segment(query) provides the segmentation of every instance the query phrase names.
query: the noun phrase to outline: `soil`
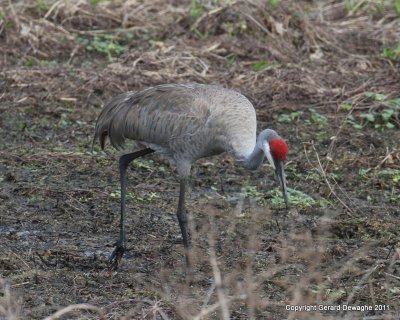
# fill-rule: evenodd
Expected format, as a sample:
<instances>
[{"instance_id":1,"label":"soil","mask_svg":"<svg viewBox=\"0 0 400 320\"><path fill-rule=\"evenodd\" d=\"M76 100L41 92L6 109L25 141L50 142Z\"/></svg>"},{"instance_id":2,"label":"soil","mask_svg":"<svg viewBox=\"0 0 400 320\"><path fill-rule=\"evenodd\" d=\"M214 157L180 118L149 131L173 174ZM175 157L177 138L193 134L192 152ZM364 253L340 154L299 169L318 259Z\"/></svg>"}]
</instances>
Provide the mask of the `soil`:
<instances>
[{"instance_id":1,"label":"soil","mask_svg":"<svg viewBox=\"0 0 400 320\"><path fill-rule=\"evenodd\" d=\"M254 319L400 319L400 121L400 54L400 17L393 0L379 6L376 1L362 1L351 7L347 1L88 1L11 1L0 4L0 319ZM92 143L95 121L103 105L116 94L159 84L188 82L217 83L239 91L249 97L256 109L259 129L271 127L289 142L289 152L285 166L290 196L290 210L285 210L273 171L266 161L258 171L249 172L237 165L228 154L200 160L194 166L187 199L192 241L193 279L188 281L180 229L175 215L179 189L175 170L162 155L148 155L134 162L129 169L126 227L128 249L116 271L109 269L108 259L118 236L120 202L118 158L122 153L108 145L104 151Z\"/></svg>"}]
</instances>

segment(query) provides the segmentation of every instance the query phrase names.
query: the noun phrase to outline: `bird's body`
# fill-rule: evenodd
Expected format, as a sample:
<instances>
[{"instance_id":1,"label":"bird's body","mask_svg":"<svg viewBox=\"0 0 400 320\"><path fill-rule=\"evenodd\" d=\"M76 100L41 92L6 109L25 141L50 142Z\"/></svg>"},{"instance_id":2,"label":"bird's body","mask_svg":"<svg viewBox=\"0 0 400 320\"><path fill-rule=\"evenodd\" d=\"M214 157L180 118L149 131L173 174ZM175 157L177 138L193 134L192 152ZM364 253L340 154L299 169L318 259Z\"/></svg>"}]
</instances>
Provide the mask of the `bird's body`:
<instances>
[{"instance_id":1,"label":"bird's body","mask_svg":"<svg viewBox=\"0 0 400 320\"><path fill-rule=\"evenodd\" d=\"M252 152L256 143L256 116L254 108L247 98L235 91L216 86L193 84L186 85L161 85L138 92L130 92L122 94L114 98L103 111L98 120L96 133L101 139L101 144L104 145L104 140L107 135L113 146L120 149L126 139L134 140L145 146L165 155L176 164L179 174L186 174L189 166L197 159L214 155L224 152L229 152L239 161L244 161Z\"/></svg>"},{"instance_id":2,"label":"bird's body","mask_svg":"<svg viewBox=\"0 0 400 320\"><path fill-rule=\"evenodd\" d=\"M113 98L104 108L98 118L95 131L95 139L99 138L102 149L108 136L114 148L121 149L126 139L134 140L145 149L125 155L120 158L121 189L121 221L120 238L117 247L112 256L112 260L119 260L125 248L124 217L125 207L126 167L133 160L138 157L155 151L165 155L175 164L180 178L180 193L177 213L185 247L188 247L187 220L184 208L184 199L186 180L190 173L191 165L198 159L226 152L230 153L241 165L249 169L256 169L261 163L265 154L280 178L286 202L286 188L282 162L287 154L287 146L283 139L273 130L267 129L261 132L257 139L256 132L256 113L250 101L243 95L235 91L212 85L192 84L172 84L155 86L138 92L127 92Z\"/></svg>"}]
</instances>

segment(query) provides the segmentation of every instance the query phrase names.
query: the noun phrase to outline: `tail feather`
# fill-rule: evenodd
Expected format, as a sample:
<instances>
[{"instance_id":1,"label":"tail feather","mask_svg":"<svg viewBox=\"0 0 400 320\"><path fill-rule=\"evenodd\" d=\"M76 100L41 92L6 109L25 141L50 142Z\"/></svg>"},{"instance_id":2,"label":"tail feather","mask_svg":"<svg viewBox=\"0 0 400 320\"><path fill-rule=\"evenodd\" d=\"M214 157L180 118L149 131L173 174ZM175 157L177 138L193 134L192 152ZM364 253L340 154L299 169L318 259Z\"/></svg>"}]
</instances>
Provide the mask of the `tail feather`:
<instances>
[{"instance_id":1,"label":"tail feather","mask_svg":"<svg viewBox=\"0 0 400 320\"><path fill-rule=\"evenodd\" d=\"M126 118L127 111L129 111L129 108L125 108L129 106L129 98L133 94L129 92L127 93L121 94L115 97L104 107L97 120L93 139L92 148L97 138L103 151L107 137L109 137L111 143L116 149L120 149L123 147L125 140L122 124Z\"/></svg>"}]
</instances>

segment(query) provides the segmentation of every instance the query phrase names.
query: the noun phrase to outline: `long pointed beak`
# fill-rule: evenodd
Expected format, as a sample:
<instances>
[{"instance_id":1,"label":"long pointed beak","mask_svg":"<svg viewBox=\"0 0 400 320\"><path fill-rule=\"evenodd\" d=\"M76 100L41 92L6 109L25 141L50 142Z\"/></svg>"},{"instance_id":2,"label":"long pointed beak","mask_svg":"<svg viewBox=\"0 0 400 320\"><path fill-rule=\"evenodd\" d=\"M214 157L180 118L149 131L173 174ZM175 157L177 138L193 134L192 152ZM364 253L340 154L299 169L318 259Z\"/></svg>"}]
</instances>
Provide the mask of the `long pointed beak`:
<instances>
[{"instance_id":1,"label":"long pointed beak","mask_svg":"<svg viewBox=\"0 0 400 320\"><path fill-rule=\"evenodd\" d=\"M286 183L286 179L283 167L283 161L276 160L275 162L274 160L275 166L275 171L279 179L280 185L281 183L282 192L285 204L287 209L289 208L288 203L288 197Z\"/></svg>"}]
</instances>

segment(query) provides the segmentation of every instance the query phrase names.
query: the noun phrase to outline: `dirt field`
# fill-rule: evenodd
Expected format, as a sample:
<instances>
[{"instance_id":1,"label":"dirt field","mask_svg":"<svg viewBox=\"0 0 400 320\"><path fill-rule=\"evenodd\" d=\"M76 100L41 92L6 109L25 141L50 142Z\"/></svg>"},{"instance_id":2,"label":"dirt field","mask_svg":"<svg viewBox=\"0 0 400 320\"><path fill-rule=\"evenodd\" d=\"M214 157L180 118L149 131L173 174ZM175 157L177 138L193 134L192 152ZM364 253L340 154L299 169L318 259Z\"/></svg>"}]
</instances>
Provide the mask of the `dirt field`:
<instances>
[{"instance_id":1,"label":"dirt field","mask_svg":"<svg viewBox=\"0 0 400 320\"><path fill-rule=\"evenodd\" d=\"M0 319L206 319L400 319L400 4L399 0L293 1L210 1L157 0L153 1L53 0L3 1L0 9ZM257 111L259 128L274 128L288 141L289 153L285 166L290 199L290 210L284 209L277 182L267 161L258 171L249 172L238 166L228 154L201 160L194 167L186 205L191 216L194 268L194 281L190 285L185 279L183 246L175 213L179 188L174 169L161 156L149 155L133 163L129 169L127 229L128 250L117 272L109 270L107 261L118 235L119 195L118 152L108 145L104 152L96 143L92 153L91 146L95 121L104 104L115 94L159 84L188 82L213 83L236 89L249 97ZM309 309L294 312L300 305Z\"/></svg>"}]
</instances>

